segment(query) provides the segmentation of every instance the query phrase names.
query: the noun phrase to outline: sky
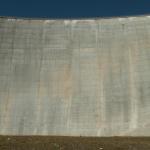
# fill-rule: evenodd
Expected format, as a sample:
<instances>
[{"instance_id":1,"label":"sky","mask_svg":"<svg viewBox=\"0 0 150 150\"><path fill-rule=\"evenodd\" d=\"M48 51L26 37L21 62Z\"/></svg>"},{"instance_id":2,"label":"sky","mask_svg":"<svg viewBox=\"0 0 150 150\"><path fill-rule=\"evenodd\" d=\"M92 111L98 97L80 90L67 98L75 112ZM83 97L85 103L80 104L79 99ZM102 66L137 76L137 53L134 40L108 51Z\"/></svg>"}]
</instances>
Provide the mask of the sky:
<instances>
[{"instance_id":1,"label":"sky","mask_svg":"<svg viewBox=\"0 0 150 150\"><path fill-rule=\"evenodd\" d=\"M105 17L122 16L126 16L141 15L150 14L150 0L0 0L0 16L12 16L17 17L38 18L82 18L101 17Z\"/></svg>"}]
</instances>

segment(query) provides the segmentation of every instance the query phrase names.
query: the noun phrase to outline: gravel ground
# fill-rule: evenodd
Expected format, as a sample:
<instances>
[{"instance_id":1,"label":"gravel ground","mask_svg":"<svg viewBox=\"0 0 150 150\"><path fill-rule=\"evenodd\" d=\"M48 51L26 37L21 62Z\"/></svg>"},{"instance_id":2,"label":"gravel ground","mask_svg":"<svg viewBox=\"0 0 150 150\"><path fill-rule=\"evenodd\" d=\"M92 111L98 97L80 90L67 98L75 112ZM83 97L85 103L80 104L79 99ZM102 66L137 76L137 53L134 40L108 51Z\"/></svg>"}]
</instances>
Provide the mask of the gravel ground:
<instances>
[{"instance_id":1,"label":"gravel ground","mask_svg":"<svg viewBox=\"0 0 150 150\"><path fill-rule=\"evenodd\" d=\"M65 137L47 136L0 136L0 150L150 150L150 137L116 137L107 138L87 137Z\"/></svg>"}]
</instances>

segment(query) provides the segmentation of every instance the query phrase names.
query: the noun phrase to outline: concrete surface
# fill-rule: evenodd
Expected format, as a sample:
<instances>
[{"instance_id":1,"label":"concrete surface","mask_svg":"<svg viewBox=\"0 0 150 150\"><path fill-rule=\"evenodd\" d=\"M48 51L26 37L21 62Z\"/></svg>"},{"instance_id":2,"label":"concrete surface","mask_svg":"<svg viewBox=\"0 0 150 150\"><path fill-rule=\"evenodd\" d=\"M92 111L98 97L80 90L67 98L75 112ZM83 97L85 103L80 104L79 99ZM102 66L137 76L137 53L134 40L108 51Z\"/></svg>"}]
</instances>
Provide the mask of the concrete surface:
<instances>
[{"instance_id":1,"label":"concrete surface","mask_svg":"<svg viewBox=\"0 0 150 150\"><path fill-rule=\"evenodd\" d=\"M87 136L150 136L150 16L143 16L141 17L136 17L86 20L37 20L4 18L0 18L0 135L56 135Z\"/></svg>"}]
</instances>

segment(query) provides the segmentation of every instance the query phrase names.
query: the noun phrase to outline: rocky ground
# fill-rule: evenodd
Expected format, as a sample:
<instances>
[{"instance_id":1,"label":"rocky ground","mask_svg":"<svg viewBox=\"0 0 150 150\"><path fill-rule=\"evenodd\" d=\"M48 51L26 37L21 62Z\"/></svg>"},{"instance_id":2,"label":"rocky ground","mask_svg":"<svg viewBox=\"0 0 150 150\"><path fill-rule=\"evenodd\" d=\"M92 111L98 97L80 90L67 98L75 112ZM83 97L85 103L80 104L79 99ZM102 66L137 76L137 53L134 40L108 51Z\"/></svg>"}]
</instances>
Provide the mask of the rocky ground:
<instances>
[{"instance_id":1,"label":"rocky ground","mask_svg":"<svg viewBox=\"0 0 150 150\"><path fill-rule=\"evenodd\" d=\"M130 138L132 137L117 137L107 138L87 137L64 137L46 136L0 136L0 150L150 150L150 137Z\"/></svg>"}]
</instances>

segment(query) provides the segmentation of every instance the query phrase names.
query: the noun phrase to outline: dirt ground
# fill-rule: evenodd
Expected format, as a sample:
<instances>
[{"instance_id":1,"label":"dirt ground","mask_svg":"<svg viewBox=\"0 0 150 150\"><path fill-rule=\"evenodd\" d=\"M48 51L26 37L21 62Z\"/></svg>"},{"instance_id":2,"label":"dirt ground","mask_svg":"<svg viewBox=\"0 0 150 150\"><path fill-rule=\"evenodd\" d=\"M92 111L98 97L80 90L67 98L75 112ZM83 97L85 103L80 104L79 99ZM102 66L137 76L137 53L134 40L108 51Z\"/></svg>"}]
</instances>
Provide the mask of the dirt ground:
<instances>
[{"instance_id":1,"label":"dirt ground","mask_svg":"<svg viewBox=\"0 0 150 150\"><path fill-rule=\"evenodd\" d=\"M113 137L109 138L81 137L65 137L45 136L0 136L0 150L150 150L150 137L142 137L138 138L128 137Z\"/></svg>"}]
</instances>

